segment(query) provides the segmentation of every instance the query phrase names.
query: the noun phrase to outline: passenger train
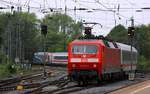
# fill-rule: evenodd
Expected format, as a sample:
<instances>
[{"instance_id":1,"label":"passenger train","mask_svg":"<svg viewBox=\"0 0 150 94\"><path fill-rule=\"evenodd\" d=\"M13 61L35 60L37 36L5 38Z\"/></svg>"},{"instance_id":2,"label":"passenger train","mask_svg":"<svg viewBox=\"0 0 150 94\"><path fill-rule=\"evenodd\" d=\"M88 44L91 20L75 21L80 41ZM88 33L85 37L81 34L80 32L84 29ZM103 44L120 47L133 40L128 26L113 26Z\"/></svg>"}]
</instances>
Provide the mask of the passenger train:
<instances>
[{"instance_id":1,"label":"passenger train","mask_svg":"<svg viewBox=\"0 0 150 94\"><path fill-rule=\"evenodd\" d=\"M43 62L46 62L47 65L53 64L57 65L61 64L59 65L67 65L68 59L68 53L66 52L44 52L46 53L42 52L36 52L35 54L34 52L33 60L33 64L43 64Z\"/></svg>"},{"instance_id":2,"label":"passenger train","mask_svg":"<svg viewBox=\"0 0 150 94\"><path fill-rule=\"evenodd\" d=\"M90 80L97 80L98 82L104 80L115 79L123 77L128 76L131 71L134 72L136 71L137 57L138 52L137 51L133 46L132 49L132 54L131 51L131 46L129 45L124 44L111 41L108 40L104 38L99 38L101 39L81 39L75 40L68 45L68 74L70 78L71 79L78 82L80 84L86 82Z\"/></svg>"}]
</instances>

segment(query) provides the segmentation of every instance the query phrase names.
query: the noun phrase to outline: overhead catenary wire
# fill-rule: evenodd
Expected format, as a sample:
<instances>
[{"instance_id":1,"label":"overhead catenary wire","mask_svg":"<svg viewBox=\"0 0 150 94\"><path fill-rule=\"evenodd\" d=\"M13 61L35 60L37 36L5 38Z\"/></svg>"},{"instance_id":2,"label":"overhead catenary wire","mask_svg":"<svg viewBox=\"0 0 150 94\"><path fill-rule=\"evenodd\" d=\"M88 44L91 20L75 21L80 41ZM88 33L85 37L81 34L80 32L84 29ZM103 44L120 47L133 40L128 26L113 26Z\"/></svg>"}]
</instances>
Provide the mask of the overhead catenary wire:
<instances>
[{"instance_id":1,"label":"overhead catenary wire","mask_svg":"<svg viewBox=\"0 0 150 94\"><path fill-rule=\"evenodd\" d=\"M71 0L76 3L74 4L79 4L77 5L82 6L89 9L92 9L92 7L86 5L76 1L77 0Z\"/></svg>"},{"instance_id":2,"label":"overhead catenary wire","mask_svg":"<svg viewBox=\"0 0 150 94\"><path fill-rule=\"evenodd\" d=\"M114 10L116 8L110 7L112 8L107 8L106 10L99 8L93 9L92 7L82 4L78 2L79 5L87 8L99 11L110 11ZM0 2L4 2L11 5L18 6L18 4L13 2L9 2L5 0L1 0ZM31 7L30 8L37 9L44 8L42 6L40 7L29 6ZM125 10L129 10L133 8L131 8L125 7L123 7L119 9L122 10L122 9ZM27 8L29 7L22 4L20 4L21 7ZM32 1L38 4L41 5L40 2L35 1L34 0ZM139 8L134 8L135 9L141 9ZM74 10L72 9L67 9L70 10ZM48 8L50 8L49 6ZM30 1L31 0L29 0L29 1ZM107 10L107 9L108 9L109 10Z\"/></svg>"},{"instance_id":3,"label":"overhead catenary wire","mask_svg":"<svg viewBox=\"0 0 150 94\"><path fill-rule=\"evenodd\" d=\"M28 14L30 11L30 1L32 0L27 0L24 5L25 6L29 7L28 8Z\"/></svg>"},{"instance_id":4,"label":"overhead catenary wire","mask_svg":"<svg viewBox=\"0 0 150 94\"><path fill-rule=\"evenodd\" d=\"M128 0L125 0L130 4L132 5L130 6L136 5L136 4Z\"/></svg>"},{"instance_id":5,"label":"overhead catenary wire","mask_svg":"<svg viewBox=\"0 0 150 94\"><path fill-rule=\"evenodd\" d=\"M27 5L29 1L30 0L26 0L24 4L24 6L28 6Z\"/></svg>"},{"instance_id":6,"label":"overhead catenary wire","mask_svg":"<svg viewBox=\"0 0 150 94\"><path fill-rule=\"evenodd\" d=\"M85 18L88 19L93 19L92 17L88 17L82 16L77 15L76 17L78 20L79 18L81 22L82 19L82 22ZM101 28L113 28L111 26L111 22L110 24L106 26L106 25ZM105 21L106 20L98 17L95 18L94 16L94 19L98 20L98 19L103 20L102 22L106 22ZM72 16L75 14L67 13ZM112 21L113 24L113 20L109 20Z\"/></svg>"},{"instance_id":7,"label":"overhead catenary wire","mask_svg":"<svg viewBox=\"0 0 150 94\"><path fill-rule=\"evenodd\" d=\"M99 4L105 8L105 9L98 8L100 9L94 9L88 5L80 3L80 1L79 1L76 3L80 6L87 7L85 8L90 9L94 11L94 12L98 11L97 12L101 11L105 11L103 12L107 11L111 12L112 10L114 16L114 12L113 11L117 10L113 7L109 7L103 3L102 3L98 0L96 0L97 3L97 1L101 3ZM0 2L1 2L5 3L9 5L18 6L18 4L14 2L13 1L9 2L10 0L9 1L5 0L1 0ZM39 7L34 6L30 6L30 9L36 9L36 11L39 11L42 7L43 9L43 6ZM120 7L120 11L123 10L129 10L133 8L124 7ZM28 1L32 2L31 1L36 3L36 4L40 5L40 2L33 0L29 1L31 0L26 0L26 2L30 2ZM84 2L90 2L88 3L92 2L94 5L94 1L92 1L80 0ZM119 15L119 16L123 16L125 17L122 18L129 19L129 17L126 17L124 15L120 14ZM19 5L24 8L28 8L28 6L25 6L22 4ZM67 8L67 11L75 10L73 9L71 9ZM134 9L140 9L138 7L134 7ZM51 7L47 7L47 9L49 8ZM64 11L66 10L61 10ZM140 23L139 21L138 23Z\"/></svg>"},{"instance_id":8,"label":"overhead catenary wire","mask_svg":"<svg viewBox=\"0 0 150 94\"><path fill-rule=\"evenodd\" d=\"M9 8L11 8L11 6L17 7L20 7L25 9L28 8L28 13L30 9L31 11L31 9L35 11L36 12L40 12L41 14L41 9L44 9L43 5L42 7L40 3L36 2L36 3L40 5L40 7L32 6L24 6L24 4L14 2L10 2L6 0L1 0L0 2L2 2L8 4L8 6L10 6ZM47 7L47 9L48 9L48 8Z\"/></svg>"},{"instance_id":9,"label":"overhead catenary wire","mask_svg":"<svg viewBox=\"0 0 150 94\"><path fill-rule=\"evenodd\" d=\"M102 6L107 9L109 9L109 8L103 4L98 1L100 0L95 0L96 2ZM131 19L130 18L123 15L119 13L120 14L115 14L122 17L126 19L127 20ZM142 23L135 20L136 23L141 24L142 24ZM114 12L115 10L110 9L111 10L110 11Z\"/></svg>"},{"instance_id":10,"label":"overhead catenary wire","mask_svg":"<svg viewBox=\"0 0 150 94\"><path fill-rule=\"evenodd\" d=\"M80 0L80 2L87 3L96 3L92 1Z\"/></svg>"},{"instance_id":11,"label":"overhead catenary wire","mask_svg":"<svg viewBox=\"0 0 150 94\"><path fill-rule=\"evenodd\" d=\"M3 2L10 5L14 6L18 6L18 5L18 3L10 2L9 2L5 0L1 0L0 2ZM20 6L26 8L28 7L26 6L25 6L22 4L19 5ZM39 9L39 7L35 7L31 6L32 7L30 8Z\"/></svg>"},{"instance_id":12,"label":"overhead catenary wire","mask_svg":"<svg viewBox=\"0 0 150 94\"><path fill-rule=\"evenodd\" d=\"M100 2L98 1L100 0L95 0L95 2L96 2L102 6L107 9L110 9L110 11L114 12L115 11L109 8Z\"/></svg>"},{"instance_id":13,"label":"overhead catenary wire","mask_svg":"<svg viewBox=\"0 0 150 94\"><path fill-rule=\"evenodd\" d=\"M104 8L106 8L106 10L103 9L100 9L100 8L99 9L93 9L93 10L97 10L97 11L104 11L105 12L105 11L109 11L115 13L116 13L115 10L114 10L115 8L109 8L106 6L102 4L100 4L103 5ZM114 16L115 24L116 25L116 20ZM105 19L105 21L107 20ZM94 18L95 19L95 17ZM80 4L81 5L81 4ZM87 7L87 6L86 7ZM92 9L92 8L91 8ZM115 15L115 14L114 14ZM85 18L85 17L84 18ZM111 27L112 28L112 27Z\"/></svg>"}]
</instances>

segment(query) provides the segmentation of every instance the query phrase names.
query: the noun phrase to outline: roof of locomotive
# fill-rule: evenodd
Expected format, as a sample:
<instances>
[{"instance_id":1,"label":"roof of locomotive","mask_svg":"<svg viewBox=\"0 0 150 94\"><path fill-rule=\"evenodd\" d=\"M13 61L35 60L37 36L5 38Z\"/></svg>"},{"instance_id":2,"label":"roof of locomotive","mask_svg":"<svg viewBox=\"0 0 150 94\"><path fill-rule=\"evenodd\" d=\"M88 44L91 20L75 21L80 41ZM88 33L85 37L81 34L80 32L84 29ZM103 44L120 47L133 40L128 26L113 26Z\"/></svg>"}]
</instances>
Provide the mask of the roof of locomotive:
<instances>
[{"instance_id":1,"label":"roof of locomotive","mask_svg":"<svg viewBox=\"0 0 150 94\"><path fill-rule=\"evenodd\" d=\"M70 43L73 44L100 44L104 46L105 46L103 42L103 40L91 39L83 39L81 40L75 40L72 42Z\"/></svg>"},{"instance_id":2,"label":"roof of locomotive","mask_svg":"<svg viewBox=\"0 0 150 94\"><path fill-rule=\"evenodd\" d=\"M104 43L104 40L101 39L82 39L82 40L75 40L71 44L84 44L85 43L85 44L95 44L96 43L97 44L98 43L98 44L101 44L102 46L104 46L104 47L108 47L109 44L109 48L117 48L125 51L131 51L131 46L130 45L124 44L123 43L117 43L117 42L114 42L114 43L116 43L117 47L114 46L113 42L107 41L107 46L106 43ZM137 50L134 47L132 47L133 52L137 52ZM106 41L105 41L106 42Z\"/></svg>"}]
</instances>

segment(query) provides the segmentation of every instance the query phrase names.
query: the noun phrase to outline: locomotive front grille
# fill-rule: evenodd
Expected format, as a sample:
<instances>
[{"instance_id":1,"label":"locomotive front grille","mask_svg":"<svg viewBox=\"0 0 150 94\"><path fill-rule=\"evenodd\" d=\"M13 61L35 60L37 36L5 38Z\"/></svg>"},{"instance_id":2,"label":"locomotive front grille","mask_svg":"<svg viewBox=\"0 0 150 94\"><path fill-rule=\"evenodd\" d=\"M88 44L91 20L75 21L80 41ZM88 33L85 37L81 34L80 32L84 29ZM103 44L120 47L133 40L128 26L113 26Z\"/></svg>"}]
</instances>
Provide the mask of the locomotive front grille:
<instances>
[{"instance_id":1,"label":"locomotive front grille","mask_svg":"<svg viewBox=\"0 0 150 94\"><path fill-rule=\"evenodd\" d=\"M74 80L78 80L84 78L88 79L92 79L98 76L98 75L96 70L74 70L71 75Z\"/></svg>"}]
</instances>

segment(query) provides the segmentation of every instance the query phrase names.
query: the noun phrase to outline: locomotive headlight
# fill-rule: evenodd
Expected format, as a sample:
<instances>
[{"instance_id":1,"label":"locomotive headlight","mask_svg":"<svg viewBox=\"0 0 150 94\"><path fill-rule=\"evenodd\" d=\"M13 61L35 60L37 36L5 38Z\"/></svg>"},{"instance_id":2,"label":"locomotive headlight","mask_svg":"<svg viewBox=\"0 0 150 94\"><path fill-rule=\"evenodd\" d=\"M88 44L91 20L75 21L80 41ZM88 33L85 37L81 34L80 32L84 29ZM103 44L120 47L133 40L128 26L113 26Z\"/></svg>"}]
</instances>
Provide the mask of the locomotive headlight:
<instances>
[{"instance_id":1,"label":"locomotive headlight","mask_svg":"<svg viewBox=\"0 0 150 94\"><path fill-rule=\"evenodd\" d=\"M77 66L74 64L72 64L72 67L75 68Z\"/></svg>"},{"instance_id":2,"label":"locomotive headlight","mask_svg":"<svg viewBox=\"0 0 150 94\"><path fill-rule=\"evenodd\" d=\"M95 68L98 66L95 64L92 66Z\"/></svg>"},{"instance_id":3,"label":"locomotive headlight","mask_svg":"<svg viewBox=\"0 0 150 94\"><path fill-rule=\"evenodd\" d=\"M81 62L81 58L71 58L70 62Z\"/></svg>"},{"instance_id":4,"label":"locomotive headlight","mask_svg":"<svg viewBox=\"0 0 150 94\"><path fill-rule=\"evenodd\" d=\"M88 62L94 62L98 63L98 58L90 58L89 57Z\"/></svg>"}]
</instances>

